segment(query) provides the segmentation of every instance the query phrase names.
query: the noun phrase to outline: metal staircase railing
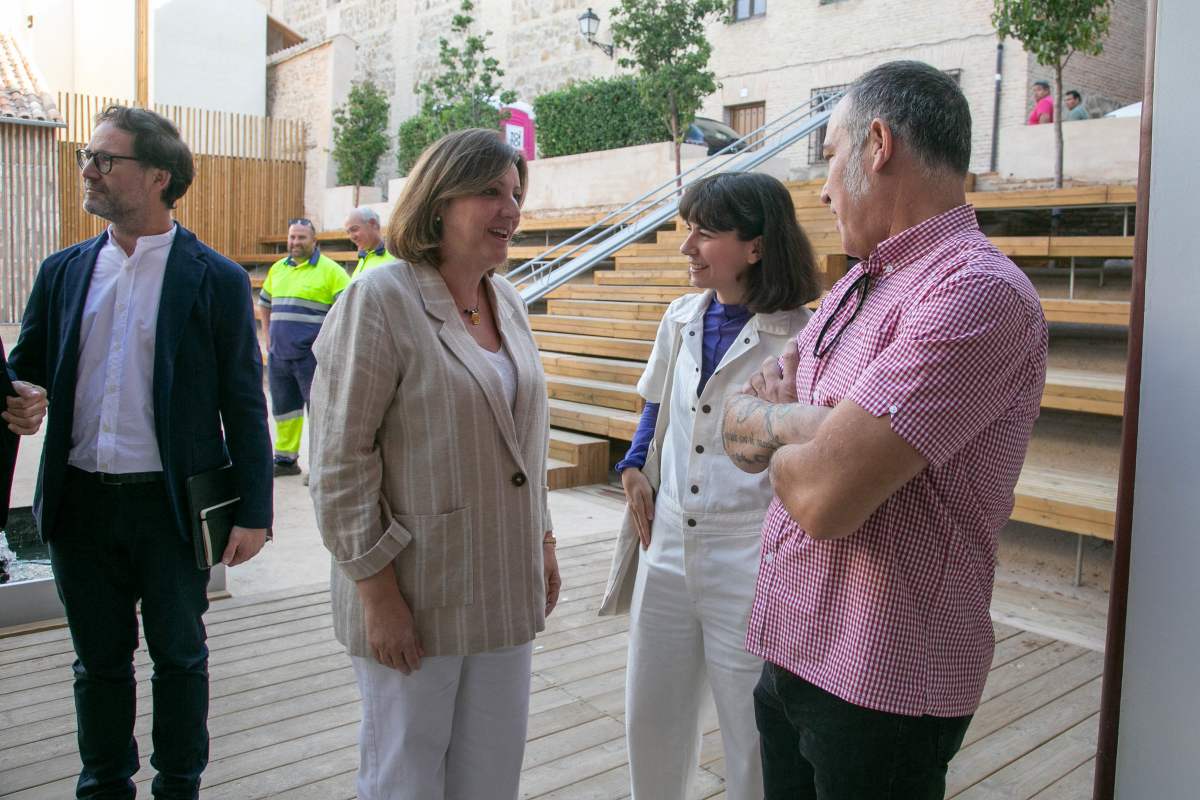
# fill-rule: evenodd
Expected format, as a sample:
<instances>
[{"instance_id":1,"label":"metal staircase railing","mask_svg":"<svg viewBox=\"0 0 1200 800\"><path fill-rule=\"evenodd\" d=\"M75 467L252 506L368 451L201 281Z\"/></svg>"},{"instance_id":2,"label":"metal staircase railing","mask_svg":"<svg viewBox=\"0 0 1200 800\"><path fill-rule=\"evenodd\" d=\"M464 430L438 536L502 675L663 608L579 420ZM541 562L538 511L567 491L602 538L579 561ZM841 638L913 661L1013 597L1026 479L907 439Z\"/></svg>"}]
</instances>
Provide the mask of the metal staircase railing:
<instances>
[{"instance_id":1,"label":"metal staircase railing","mask_svg":"<svg viewBox=\"0 0 1200 800\"><path fill-rule=\"evenodd\" d=\"M708 158L607 215L590 226L508 272L506 278L516 286L527 304L535 303L553 290L591 269L624 247L655 231L676 215L681 192L677 179L684 186L709 175L722 172L749 171L823 127L841 94L814 98L747 134ZM734 153L740 144L746 148Z\"/></svg>"}]
</instances>

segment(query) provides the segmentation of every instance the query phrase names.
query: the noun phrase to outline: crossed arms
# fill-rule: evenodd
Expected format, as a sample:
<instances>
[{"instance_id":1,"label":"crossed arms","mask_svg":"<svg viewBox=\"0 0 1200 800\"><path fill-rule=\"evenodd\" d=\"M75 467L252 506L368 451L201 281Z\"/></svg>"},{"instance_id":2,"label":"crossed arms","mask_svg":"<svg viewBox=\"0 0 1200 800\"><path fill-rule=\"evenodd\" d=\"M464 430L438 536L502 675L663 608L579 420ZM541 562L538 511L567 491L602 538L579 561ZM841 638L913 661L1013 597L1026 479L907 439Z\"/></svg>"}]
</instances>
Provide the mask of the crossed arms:
<instances>
[{"instance_id":1,"label":"crossed arms","mask_svg":"<svg viewBox=\"0 0 1200 800\"><path fill-rule=\"evenodd\" d=\"M725 453L741 470L755 474L769 468L771 484L790 516L809 536L819 539L841 539L857 531L882 503L927 466L927 460L891 429L890 416L875 417L848 399L831 408L798 403L794 378L799 355L792 343L780 362L769 358L747 386L728 400L722 424Z\"/></svg>"}]
</instances>

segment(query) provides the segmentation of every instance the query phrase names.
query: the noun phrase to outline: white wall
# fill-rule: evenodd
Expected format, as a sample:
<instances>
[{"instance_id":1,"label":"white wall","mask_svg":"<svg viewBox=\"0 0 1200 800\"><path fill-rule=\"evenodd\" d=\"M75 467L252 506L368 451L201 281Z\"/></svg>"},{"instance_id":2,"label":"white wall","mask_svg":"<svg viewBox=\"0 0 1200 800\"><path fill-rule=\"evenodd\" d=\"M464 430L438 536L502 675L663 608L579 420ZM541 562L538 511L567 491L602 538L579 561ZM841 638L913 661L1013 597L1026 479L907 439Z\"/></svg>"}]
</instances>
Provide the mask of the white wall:
<instances>
[{"instance_id":1,"label":"white wall","mask_svg":"<svg viewBox=\"0 0 1200 800\"><path fill-rule=\"evenodd\" d=\"M151 11L152 18L150 56L150 97L152 102L258 115L265 115L266 93L266 9L254 0L153 0Z\"/></svg>"},{"instance_id":2,"label":"white wall","mask_svg":"<svg viewBox=\"0 0 1200 800\"><path fill-rule=\"evenodd\" d=\"M1140 117L1101 118L1063 123L1064 178L1099 182L1134 182L1137 177L1140 125ZM1034 179L1054 177L1054 126L1050 124L1030 125L1021 123L1004 127L1000 129L997 173L1002 177Z\"/></svg>"},{"instance_id":3,"label":"white wall","mask_svg":"<svg viewBox=\"0 0 1200 800\"><path fill-rule=\"evenodd\" d=\"M1200 336L1196 335L1196 310L1200 305L1199 259L1195 250L1196 214L1195 188L1200 185L1200 162L1195 155L1194 132L1200 124L1200 111L1195 102L1196 41L1200 38L1200 4L1184 0L1160 0L1157 37L1143 365L1127 620L1115 794L1122 800L1196 797L1200 778L1200 759L1196 756L1200 718L1200 692L1197 688L1197 666L1200 662L1200 513L1200 441L1195 398L1200 397Z\"/></svg>"},{"instance_id":4,"label":"white wall","mask_svg":"<svg viewBox=\"0 0 1200 800\"><path fill-rule=\"evenodd\" d=\"M79 0L73 4L72 16L55 22L63 46L70 44L74 51L73 85L63 90L122 99L134 98L136 94L136 6L132 0L109 0L105 2L92 2Z\"/></svg>"}]
</instances>

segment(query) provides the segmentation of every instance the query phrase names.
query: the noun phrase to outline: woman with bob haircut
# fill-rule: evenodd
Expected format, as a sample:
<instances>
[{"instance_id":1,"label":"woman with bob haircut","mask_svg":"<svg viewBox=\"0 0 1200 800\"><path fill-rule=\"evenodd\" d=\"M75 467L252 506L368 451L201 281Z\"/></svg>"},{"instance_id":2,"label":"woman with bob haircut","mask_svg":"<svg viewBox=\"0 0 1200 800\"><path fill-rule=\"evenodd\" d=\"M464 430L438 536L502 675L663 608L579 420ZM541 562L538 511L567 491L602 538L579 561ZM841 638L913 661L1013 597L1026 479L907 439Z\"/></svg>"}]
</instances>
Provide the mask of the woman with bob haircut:
<instances>
[{"instance_id":1,"label":"woman with bob haircut","mask_svg":"<svg viewBox=\"0 0 1200 800\"><path fill-rule=\"evenodd\" d=\"M788 347L812 314L803 306L820 294L812 248L799 226L787 187L771 176L749 173L726 173L699 180L686 189L678 209L688 231L680 250L688 259L690 284L705 291L678 298L667 307L638 390L646 402L630 451L617 466L629 505L618 559L641 546L629 601L631 614L626 689L626 724L633 797L639 800L683 800L697 767L701 734L701 708L710 688L716 706L726 761L726 794L732 800L764 797L752 693L762 669L762 660L745 652L745 637L759 563L761 522L773 495L767 472L752 476L736 468L724 454L721 430L724 399ZM611 586L604 605L616 609L611 598L623 588Z\"/></svg>"},{"instance_id":2,"label":"woman with bob haircut","mask_svg":"<svg viewBox=\"0 0 1200 800\"><path fill-rule=\"evenodd\" d=\"M525 160L494 131L473 129L448 134L428 148L413 167L387 227L387 250L399 259L362 274L349 285L327 318L314 348L318 363L312 390L312 494L321 535L333 558L331 588L335 634L351 656L362 698L358 796L364 800L515 799L526 737L533 639L558 601L560 583L545 480L549 430L546 385L523 300L512 286L492 271L506 262L510 239L519 223L527 176Z\"/></svg>"}]
</instances>

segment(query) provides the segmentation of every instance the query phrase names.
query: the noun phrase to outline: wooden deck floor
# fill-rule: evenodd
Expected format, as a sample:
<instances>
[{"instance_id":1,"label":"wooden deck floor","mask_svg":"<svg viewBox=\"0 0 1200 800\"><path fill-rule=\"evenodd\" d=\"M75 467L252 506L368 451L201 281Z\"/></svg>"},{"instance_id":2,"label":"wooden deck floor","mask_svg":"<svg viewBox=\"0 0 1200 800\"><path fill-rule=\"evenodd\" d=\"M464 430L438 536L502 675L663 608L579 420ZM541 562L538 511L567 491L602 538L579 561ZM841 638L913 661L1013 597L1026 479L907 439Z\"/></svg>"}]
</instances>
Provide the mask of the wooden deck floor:
<instances>
[{"instance_id":1,"label":"wooden deck floor","mask_svg":"<svg viewBox=\"0 0 1200 800\"><path fill-rule=\"evenodd\" d=\"M350 664L331 632L328 592L321 586L215 602L207 617L211 651L211 759L201 795L204 800L252 800L256 798L347 800L355 796L358 696ZM622 722L627 618L595 617L611 550L611 534L559 541L566 591L546 633L536 641L529 735L522 782L522 798L580 800L628 797L628 778ZM948 797L974 800L1031 798L1061 800L1090 797L1102 661L1098 652L998 624L996 655L981 707L950 771ZM57 629L0 639L0 798L70 798L78 766L70 679L71 647L65 630ZM723 762L715 713L707 712L702 762L693 793L694 798L722 797ZM148 656L143 648L137 653L139 710L136 730L144 764L148 761L150 713ZM149 767L137 775L141 796L149 796Z\"/></svg>"}]
</instances>

